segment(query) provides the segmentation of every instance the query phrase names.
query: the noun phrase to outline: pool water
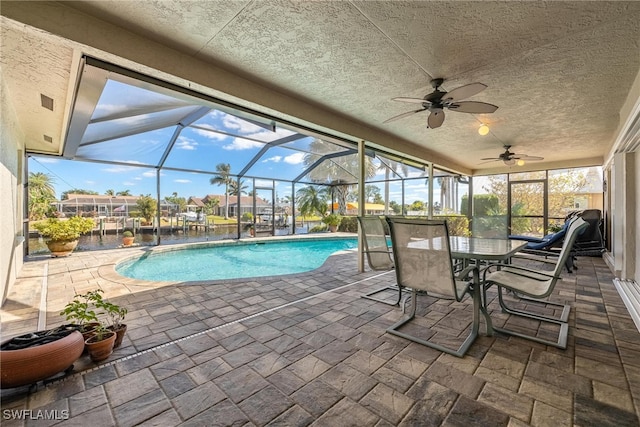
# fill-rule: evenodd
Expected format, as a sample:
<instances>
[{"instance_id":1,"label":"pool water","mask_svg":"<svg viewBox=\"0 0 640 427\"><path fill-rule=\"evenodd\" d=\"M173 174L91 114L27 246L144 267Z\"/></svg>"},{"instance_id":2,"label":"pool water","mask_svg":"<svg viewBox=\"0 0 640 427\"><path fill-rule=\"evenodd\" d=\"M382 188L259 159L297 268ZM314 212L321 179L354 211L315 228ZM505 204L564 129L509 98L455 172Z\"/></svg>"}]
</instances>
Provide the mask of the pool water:
<instances>
[{"instance_id":1,"label":"pool water","mask_svg":"<svg viewBox=\"0 0 640 427\"><path fill-rule=\"evenodd\" d=\"M146 254L137 259L124 262L116 266L116 271L123 276L136 279L155 281L190 281L213 280L292 274L313 270L321 266L331 254L338 251L357 248L357 238L343 238L341 239L314 239L226 245L195 247Z\"/></svg>"}]
</instances>

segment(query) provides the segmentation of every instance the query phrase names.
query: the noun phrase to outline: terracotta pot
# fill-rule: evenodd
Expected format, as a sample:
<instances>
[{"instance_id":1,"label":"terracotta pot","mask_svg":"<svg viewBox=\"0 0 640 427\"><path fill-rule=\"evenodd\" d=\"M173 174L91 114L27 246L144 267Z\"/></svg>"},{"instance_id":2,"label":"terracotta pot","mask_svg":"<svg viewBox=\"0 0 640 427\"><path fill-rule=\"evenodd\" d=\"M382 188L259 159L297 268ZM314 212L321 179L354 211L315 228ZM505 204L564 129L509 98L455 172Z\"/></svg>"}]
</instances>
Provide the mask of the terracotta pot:
<instances>
[{"instance_id":1,"label":"terracotta pot","mask_svg":"<svg viewBox=\"0 0 640 427\"><path fill-rule=\"evenodd\" d=\"M133 245L135 238L136 237L124 237L123 236L122 241L123 246L129 246Z\"/></svg>"},{"instance_id":2,"label":"terracotta pot","mask_svg":"<svg viewBox=\"0 0 640 427\"><path fill-rule=\"evenodd\" d=\"M119 329L115 329L111 326L107 329L114 331L116 334L116 338L114 344L114 349L119 347L120 346L122 342L127 329L127 325L126 324L122 324Z\"/></svg>"},{"instance_id":3,"label":"terracotta pot","mask_svg":"<svg viewBox=\"0 0 640 427\"><path fill-rule=\"evenodd\" d=\"M17 350L6 350L0 351L0 389L11 388L35 383L50 377L71 367L76 360L81 356L85 345L82 335L77 330L58 340L49 343Z\"/></svg>"},{"instance_id":4,"label":"terracotta pot","mask_svg":"<svg viewBox=\"0 0 640 427\"><path fill-rule=\"evenodd\" d=\"M115 340L116 338L116 332L108 331L102 334L102 339L98 341L99 337L98 335L94 335L85 341L85 345L87 348L91 360L95 362L101 361L107 359L112 354Z\"/></svg>"},{"instance_id":5,"label":"terracotta pot","mask_svg":"<svg viewBox=\"0 0 640 427\"><path fill-rule=\"evenodd\" d=\"M71 241L58 241L50 240L46 242L47 246L49 248L52 257L60 257L69 256L78 245L78 239Z\"/></svg>"},{"instance_id":6,"label":"terracotta pot","mask_svg":"<svg viewBox=\"0 0 640 427\"><path fill-rule=\"evenodd\" d=\"M337 230L338 226L336 225L329 225L328 227L330 232L337 232Z\"/></svg>"},{"instance_id":7,"label":"terracotta pot","mask_svg":"<svg viewBox=\"0 0 640 427\"><path fill-rule=\"evenodd\" d=\"M82 326L80 330L85 341L89 338L95 334L95 330L99 325L100 327L100 323L96 322L92 322Z\"/></svg>"}]
</instances>

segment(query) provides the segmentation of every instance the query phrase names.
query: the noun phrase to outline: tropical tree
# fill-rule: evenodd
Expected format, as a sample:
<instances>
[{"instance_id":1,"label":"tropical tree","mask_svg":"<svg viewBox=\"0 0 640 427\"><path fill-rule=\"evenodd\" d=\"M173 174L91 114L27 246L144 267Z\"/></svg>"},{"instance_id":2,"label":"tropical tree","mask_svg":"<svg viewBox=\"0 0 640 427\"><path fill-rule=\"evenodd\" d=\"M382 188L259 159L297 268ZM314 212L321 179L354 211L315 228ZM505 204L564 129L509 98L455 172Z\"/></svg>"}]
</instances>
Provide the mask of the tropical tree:
<instances>
[{"instance_id":1,"label":"tropical tree","mask_svg":"<svg viewBox=\"0 0 640 427\"><path fill-rule=\"evenodd\" d=\"M219 163L216 167L217 176L216 175L210 179L210 183L218 186L223 185L225 186L225 219L228 219L228 211L229 205L228 201L229 191L229 187L232 180L230 176L231 168L230 164L226 163Z\"/></svg>"},{"instance_id":2,"label":"tropical tree","mask_svg":"<svg viewBox=\"0 0 640 427\"><path fill-rule=\"evenodd\" d=\"M373 202L376 198L376 196L379 200L381 198L380 193L380 188L374 185L365 185L365 201L368 202Z\"/></svg>"},{"instance_id":3,"label":"tropical tree","mask_svg":"<svg viewBox=\"0 0 640 427\"><path fill-rule=\"evenodd\" d=\"M75 188L77 189L73 189L67 190L61 193L61 200L66 200L68 199L70 194L94 195L98 195L99 193L95 191L91 190L79 189Z\"/></svg>"},{"instance_id":4,"label":"tropical tree","mask_svg":"<svg viewBox=\"0 0 640 427\"><path fill-rule=\"evenodd\" d=\"M150 194L144 195L141 194L136 203L137 209L140 213L140 214L147 222L151 222L157 210L157 202Z\"/></svg>"},{"instance_id":5,"label":"tropical tree","mask_svg":"<svg viewBox=\"0 0 640 427\"><path fill-rule=\"evenodd\" d=\"M127 189L127 190L120 191L116 193L116 196L131 196L131 194L130 190Z\"/></svg>"},{"instance_id":6,"label":"tropical tree","mask_svg":"<svg viewBox=\"0 0 640 427\"><path fill-rule=\"evenodd\" d=\"M238 196L240 196L248 193L246 192L247 186L244 180L240 180L240 182L238 185L238 181L234 180L230 180L229 187L229 195Z\"/></svg>"},{"instance_id":7,"label":"tropical tree","mask_svg":"<svg viewBox=\"0 0 640 427\"><path fill-rule=\"evenodd\" d=\"M323 217L327 211L327 201L326 194L318 190L316 186L308 186L300 189L296 192L296 201L298 209L303 216L312 215L316 213Z\"/></svg>"},{"instance_id":8,"label":"tropical tree","mask_svg":"<svg viewBox=\"0 0 640 427\"><path fill-rule=\"evenodd\" d=\"M55 190L53 185L54 181L50 175L41 172L29 173L28 184L28 198L29 220L37 220L42 219L53 214L54 209L51 203L56 200L55 194Z\"/></svg>"},{"instance_id":9,"label":"tropical tree","mask_svg":"<svg viewBox=\"0 0 640 427\"><path fill-rule=\"evenodd\" d=\"M115 195L115 191L113 189L109 189L105 191L105 195L109 196L113 196Z\"/></svg>"},{"instance_id":10,"label":"tropical tree","mask_svg":"<svg viewBox=\"0 0 640 427\"><path fill-rule=\"evenodd\" d=\"M312 182L324 184L331 186L331 190L335 197L338 204L338 213L341 215L346 215L347 202L350 189L356 186L359 166L358 157L356 154L346 154L342 156L336 155L342 148L332 143L319 139L314 139L310 144L309 148L310 152L305 155L304 160L304 165L308 167L313 165L324 156L330 156L310 170L307 176ZM368 156L365 159L365 179L375 176L376 167Z\"/></svg>"},{"instance_id":11,"label":"tropical tree","mask_svg":"<svg viewBox=\"0 0 640 427\"><path fill-rule=\"evenodd\" d=\"M406 164L392 160L388 159L383 160L378 168L384 170L385 174L384 197L385 210L385 214L389 214L390 208L390 183L391 173L398 174L400 171L405 178L409 173L409 168Z\"/></svg>"},{"instance_id":12,"label":"tropical tree","mask_svg":"<svg viewBox=\"0 0 640 427\"><path fill-rule=\"evenodd\" d=\"M178 212L183 212L185 211L187 206L187 202L185 198L183 197L179 197L177 192L173 192L171 196L167 196L166 195L165 200L170 203L178 206Z\"/></svg>"},{"instance_id":13,"label":"tropical tree","mask_svg":"<svg viewBox=\"0 0 640 427\"><path fill-rule=\"evenodd\" d=\"M204 206L204 210L206 215L213 215L216 209L219 205L220 201L218 198L214 198L207 201Z\"/></svg>"}]
</instances>

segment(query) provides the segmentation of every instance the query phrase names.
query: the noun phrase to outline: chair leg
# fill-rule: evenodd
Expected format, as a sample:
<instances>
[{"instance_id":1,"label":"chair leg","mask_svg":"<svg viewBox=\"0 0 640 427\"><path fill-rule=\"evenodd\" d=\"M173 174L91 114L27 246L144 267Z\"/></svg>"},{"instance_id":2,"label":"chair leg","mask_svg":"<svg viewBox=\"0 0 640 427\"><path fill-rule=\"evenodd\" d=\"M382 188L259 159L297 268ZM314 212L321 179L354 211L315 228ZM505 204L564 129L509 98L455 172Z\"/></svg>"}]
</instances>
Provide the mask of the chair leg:
<instances>
[{"instance_id":1,"label":"chair leg","mask_svg":"<svg viewBox=\"0 0 640 427\"><path fill-rule=\"evenodd\" d=\"M564 308L560 318L555 318L536 314L508 307L503 300L502 291L502 287L498 286L498 297L501 308L505 312L517 316L530 318L538 321L551 323L559 325L560 329L558 333L558 339L554 341L544 339L503 328L494 327L493 330L503 333L562 349L566 349L568 336L568 318L570 309L569 305L561 304L528 298L522 298L532 302L556 306Z\"/></svg>"},{"instance_id":2,"label":"chair leg","mask_svg":"<svg viewBox=\"0 0 640 427\"><path fill-rule=\"evenodd\" d=\"M522 296L514 293L519 299L533 303L553 306L562 308L562 314L558 317L547 316L513 308L508 306L504 300L502 291L504 291L502 287L498 286L498 295L499 303L503 312L524 317L528 317L533 319L555 323L566 323L568 322L571 306L567 304L558 303Z\"/></svg>"},{"instance_id":3,"label":"chair leg","mask_svg":"<svg viewBox=\"0 0 640 427\"><path fill-rule=\"evenodd\" d=\"M400 328L411 321L415 316L417 304L417 292L414 290L411 291L411 311L408 317L401 320L388 328L387 332L418 343L458 357L463 357L477 337L479 329L479 316L481 303L480 298L480 288L477 286L472 289L473 309L473 322L470 333L457 350L450 349L439 344L419 338L399 331Z\"/></svg>"},{"instance_id":4,"label":"chair leg","mask_svg":"<svg viewBox=\"0 0 640 427\"><path fill-rule=\"evenodd\" d=\"M398 306L402 297L402 288L398 286L388 286L381 288L361 296L364 298L389 305ZM390 302L386 300L374 297L377 294L381 292L388 291L390 290L397 291L398 295L396 302Z\"/></svg>"}]
</instances>

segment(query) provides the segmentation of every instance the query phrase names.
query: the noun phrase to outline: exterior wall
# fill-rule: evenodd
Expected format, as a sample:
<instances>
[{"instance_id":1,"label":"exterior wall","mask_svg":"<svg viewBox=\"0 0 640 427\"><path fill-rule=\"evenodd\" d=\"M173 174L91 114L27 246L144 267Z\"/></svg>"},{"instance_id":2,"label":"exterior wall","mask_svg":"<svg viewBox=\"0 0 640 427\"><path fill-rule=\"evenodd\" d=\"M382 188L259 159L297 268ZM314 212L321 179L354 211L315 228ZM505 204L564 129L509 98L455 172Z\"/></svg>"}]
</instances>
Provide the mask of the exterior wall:
<instances>
[{"instance_id":1,"label":"exterior wall","mask_svg":"<svg viewBox=\"0 0 640 427\"><path fill-rule=\"evenodd\" d=\"M640 224L640 168L637 166L640 165L640 151L635 151L635 165L634 176L635 190L634 205L635 218L633 219L635 227L635 238L632 238L635 244L635 252L631 255L634 257L635 267L635 273L634 280L638 283L640 283L640 261L637 260L640 258L640 226L637 225Z\"/></svg>"},{"instance_id":2,"label":"exterior wall","mask_svg":"<svg viewBox=\"0 0 640 427\"><path fill-rule=\"evenodd\" d=\"M23 264L23 250L24 242L22 226L23 211L22 170L25 166L22 158L24 151L23 138L19 130L14 110L8 103L9 97L4 95L7 89L2 81L0 89L0 105L0 197L3 201L0 206L0 305L4 302Z\"/></svg>"}]
</instances>

